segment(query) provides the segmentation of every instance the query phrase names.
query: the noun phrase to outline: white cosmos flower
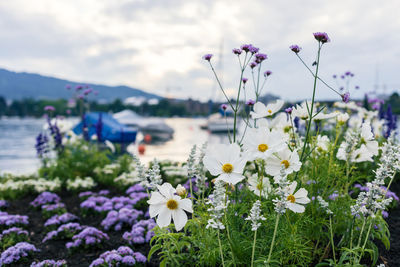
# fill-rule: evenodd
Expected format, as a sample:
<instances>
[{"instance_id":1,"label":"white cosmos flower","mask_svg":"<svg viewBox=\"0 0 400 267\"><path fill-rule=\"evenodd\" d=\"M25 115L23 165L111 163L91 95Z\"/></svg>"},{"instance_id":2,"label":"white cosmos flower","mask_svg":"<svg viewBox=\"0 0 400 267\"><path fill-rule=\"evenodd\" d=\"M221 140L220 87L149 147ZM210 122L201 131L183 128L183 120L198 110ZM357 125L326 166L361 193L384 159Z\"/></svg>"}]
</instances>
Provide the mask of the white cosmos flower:
<instances>
[{"instance_id":1,"label":"white cosmos flower","mask_svg":"<svg viewBox=\"0 0 400 267\"><path fill-rule=\"evenodd\" d=\"M349 118L349 117L348 113L339 113L337 117L336 117L338 122L343 124L346 123Z\"/></svg>"},{"instance_id":2,"label":"white cosmos flower","mask_svg":"<svg viewBox=\"0 0 400 267\"><path fill-rule=\"evenodd\" d=\"M250 161L258 158L265 159L273 153L283 149L287 146L285 143L285 139L281 138L284 136L282 134L274 130L275 131L270 132L268 128L250 128L246 134L243 141L243 148L245 152L248 156Z\"/></svg>"},{"instance_id":3,"label":"white cosmos flower","mask_svg":"<svg viewBox=\"0 0 400 267\"><path fill-rule=\"evenodd\" d=\"M269 180L267 177L263 177L261 180L258 176L258 174L253 174L248 178L249 188L255 195L259 197L261 192L261 196L265 198L268 198L268 196L271 191L271 185Z\"/></svg>"},{"instance_id":4,"label":"white cosmos flower","mask_svg":"<svg viewBox=\"0 0 400 267\"><path fill-rule=\"evenodd\" d=\"M276 102L271 103L266 106L263 103L259 102L255 103L254 107L253 108L254 111L250 112L251 116L253 119L257 119L269 116L271 116L275 113L279 111L282 107L284 103L285 102L281 100L277 100Z\"/></svg>"},{"instance_id":5,"label":"white cosmos flower","mask_svg":"<svg viewBox=\"0 0 400 267\"><path fill-rule=\"evenodd\" d=\"M327 113L323 113L321 112L319 113L313 117L314 122L315 121L319 121L327 119L330 119L338 116L338 113L337 112Z\"/></svg>"},{"instance_id":6,"label":"white cosmos flower","mask_svg":"<svg viewBox=\"0 0 400 267\"><path fill-rule=\"evenodd\" d=\"M234 185L244 179L243 170L246 164L247 160L242 157L241 156L240 146L236 144L217 144L209 147L203 159L204 166L208 169L213 176L218 176L217 180L221 180L227 183L230 183Z\"/></svg>"},{"instance_id":7,"label":"white cosmos flower","mask_svg":"<svg viewBox=\"0 0 400 267\"><path fill-rule=\"evenodd\" d=\"M374 140L374 134L372 133L372 129L370 123L368 122L366 122L362 124L361 133L361 142L362 146L365 145L366 149L373 155L377 155L379 149L378 142Z\"/></svg>"},{"instance_id":8,"label":"white cosmos flower","mask_svg":"<svg viewBox=\"0 0 400 267\"><path fill-rule=\"evenodd\" d=\"M306 189L302 188L300 188L295 194L294 192L297 186L297 182L295 181L289 185L288 190L288 194L286 199L287 201L287 207L291 210L296 213L303 213L305 210L305 206L299 204L306 204L310 202L310 200L307 196L308 193Z\"/></svg>"},{"instance_id":9,"label":"white cosmos flower","mask_svg":"<svg viewBox=\"0 0 400 267\"><path fill-rule=\"evenodd\" d=\"M301 162L300 162L298 153L297 153L295 149L293 152L287 148L273 154L266 160L267 164L265 169L268 175L275 176L279 175L282 168L283 165L284 167L285 173L288 174L292 173L294 171L299 171L301 166Z\"/></svg>"},{"instance_id":10,"label":"white cosmos flower","mask_svg":"<svg viewBox=\"0 0 400 267\"><path fill-rule=\"evenodd\" d=\"M351 153L351 158L350 158L352 162L363 162L368 161L372 162L373 161L372 157L374 156L367 148L363 143L360 148L357 149ZM339 154L339 151L338 152Z\"/></svg>"},{"instance_id":11,"label":"white cosmos flower","mask_svg":"<svg viewBox=\"0 0 400 267\"><path fill-rule=\"evenodd\" d=\"M159 192L152 192L151 197L146 203L150 204L149 211L150 217L152 218L158 215L156 222L158 226L162 228L168 226L171 222L171 218L173 219L175 226L176 230L179 231L184 227L188 219L185 211L192 213L193 212L191 200L186 198L184 199L177 195L175 195L176 191L170 183L165 183L161 185L157 185Z\"/></svg>"},{"instance_id":12,"label":"white cosmos flower","mask_svg":"<svg viewBox=\"0 0 400 267\"><path fill-rule=\"evenodd\" d=\"M292 113L292 117L298 117L303 120L307 120L309 117L309 113L308 109L311 109L311 103L312 102L309 101L298 104L293 108Z\"/></svg>"},{"instance_id":13,"label":"white cosmos flower","mask_svg":"<svg viewBox=\"0 0 400 267\"><path fill-rule=\"evenodd\" d=\"M283 133L288 134L290 131L292 127L292 125L286 114L282 112L279 112L272 120L269 126L269 127L272 131L274 129Z\"/></svg>"},{"instance_id":14,"label":"white cosmos flower","mask_svg":"<svg viewBox=\"0 0 400 267\"><path fill-rule=\"evenodd\" d=\"M327 151L329 147L330 141L328 137L324 135L325 136L318 135L317 138L317 144L316 144L318 152L319 151Z\"/></svg>"}]
</instances>

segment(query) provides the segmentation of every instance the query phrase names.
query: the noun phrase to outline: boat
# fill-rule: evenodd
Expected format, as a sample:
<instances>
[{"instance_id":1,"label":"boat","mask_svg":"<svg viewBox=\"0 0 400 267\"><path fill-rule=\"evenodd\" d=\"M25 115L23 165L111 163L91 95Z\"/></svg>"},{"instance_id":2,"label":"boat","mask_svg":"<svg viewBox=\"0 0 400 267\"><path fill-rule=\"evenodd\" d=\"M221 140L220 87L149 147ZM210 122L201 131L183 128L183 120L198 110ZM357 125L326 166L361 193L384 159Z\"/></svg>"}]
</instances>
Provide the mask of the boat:
<instances>
[{"instance_id":1,"label":"boat","mask_svg":"<svg viewBox=\"0 0 400 267\"><path fill-rule=\"evenodd\" d=\"M171 127L166 124L164 120L160 118L150 117L144 117L139 115L135 112L127 109L120 112L114 114L113 117L119 122L124 125L131 127L137 127L140 132L145 136L151 136L151 140L155 142L162 142L167 141L173 138L174 131Z\"/></svg>"},{"instance_id":2,"label":"boat","mask_svg":"<svg viewBox=\"0 0 400 267\"><path fill-rule=\"evenodd\" d=\"M233 131L234 127L234 118L230 117L226 117L225 117L221 112L212 114L208 117L207 124L207 128L210 132L215 133L222 133L230 131Z\"/></svg>"},{"instance_id":3,"label":"boat","mask_svg":"<svg viewBox=\"0 0 400 267\"><path fill-rule=\"evenodd\" d=\"M101 141L105 141L107 140L113 143L133 143L135 142L138 129L134 127L127 126L122 124L115 119L109 113L101 112L91 112L84 114L83 119L73 128L73 132L77 135L83 134L83 128L86 127L88 131L88 137L97 136L97 132L101 130Z\"/></svg>"}]
</instances>

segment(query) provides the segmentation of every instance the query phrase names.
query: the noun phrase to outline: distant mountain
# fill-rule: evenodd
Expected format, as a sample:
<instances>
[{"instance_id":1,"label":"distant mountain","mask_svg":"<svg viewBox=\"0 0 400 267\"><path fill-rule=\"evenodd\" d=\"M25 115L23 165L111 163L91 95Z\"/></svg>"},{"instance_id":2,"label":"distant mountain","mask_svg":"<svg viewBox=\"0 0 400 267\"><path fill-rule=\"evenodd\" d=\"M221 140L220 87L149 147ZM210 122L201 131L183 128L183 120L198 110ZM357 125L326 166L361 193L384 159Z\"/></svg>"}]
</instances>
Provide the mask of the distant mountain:
<instances>
[{"instance_id":1,"label":"distant mountain","mask_svg":"<svg viewBox=\"0 0 400 267\"><path fill-rule=\"evenodd\" d=\"M66 99L72 96L71 90L67 90L65 87L68 83L73 88L77 85L83 85L81 83L35 74L23 72L19 73L6 70L0 68L0 96L13 100L25 98L44 99L57 99L62 98ZM97 100L110 102L116 99L124 99L130 97L143 97L148 99L155 98L160 99L161 97L157 95L144 92L144 91L126 86L109 86L93 84L87 84L92 88L98 92Z\"/></svg>"}]
</instances>

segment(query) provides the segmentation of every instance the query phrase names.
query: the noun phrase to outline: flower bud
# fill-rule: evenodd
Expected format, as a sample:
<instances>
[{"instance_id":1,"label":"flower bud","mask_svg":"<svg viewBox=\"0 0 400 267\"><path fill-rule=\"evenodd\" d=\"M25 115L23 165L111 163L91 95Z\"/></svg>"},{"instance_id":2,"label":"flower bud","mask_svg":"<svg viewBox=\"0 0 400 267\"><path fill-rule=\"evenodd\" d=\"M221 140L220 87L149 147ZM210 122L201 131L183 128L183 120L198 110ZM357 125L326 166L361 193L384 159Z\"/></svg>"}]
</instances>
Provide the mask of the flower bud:
<instances>
[{"instance_id":1,"label":"flower bud","mask_svg":"<svg viewBox=\"0 0 400 267\"><path fill-rule=\"evenodd\" d=\"M186 189L180 184L176 187L176 192L179 196L184 197L185 197L186 193Z\"/></svg>"}]
</instances>

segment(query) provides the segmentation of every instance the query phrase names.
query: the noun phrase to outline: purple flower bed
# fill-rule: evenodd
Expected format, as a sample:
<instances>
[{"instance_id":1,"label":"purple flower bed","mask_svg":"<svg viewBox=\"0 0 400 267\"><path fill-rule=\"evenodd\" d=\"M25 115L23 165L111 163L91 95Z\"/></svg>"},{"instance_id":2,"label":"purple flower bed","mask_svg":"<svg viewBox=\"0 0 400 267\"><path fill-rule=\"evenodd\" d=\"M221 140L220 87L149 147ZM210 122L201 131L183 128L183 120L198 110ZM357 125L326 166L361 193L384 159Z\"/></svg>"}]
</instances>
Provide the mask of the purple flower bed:
<instances>
[{"instance_id":1,"label":"purple flower bed","mask_svg":"<svg viewBox=\"0 0 400 267\"><path fill-rule=\"evenodd\" d=\"M107 251L100 255L100 257L92 262L90 266L90 267L103 266L133 266L137 263L146 263L146 257L142 254L139 252L135 252L130 248L125 246L121 246L116 250Z\"/></svg>"},{"instance_id":2,"label":"purple flower bed","mask_svg":"<svg viewBox=\"0 0 400 267\"><path fill-rule=\"evenodd\" d=\"M28 257L30 253L36 252L39 250L33 245L29 243L25 242L21 242L19 243L18 243L14 246L10 247L3 252L2 253L0 259L0 266L14 264L12 263L16 263L22 259Z\"/></svg>"},{"instance_id":3,"label":"purple flower bed","mask_svg":"<svg viewBox=\"0 0 400 267\"><path fill-rule=\"evenodd\" d=\"M51 204L55 204L61 201L60 197L57 194L49 192L46 191L46 192L41 193L38 197L30 203L30 205L36 208L38 207L42 207L44 205Z\"/></svg>"},{"instance_id":4,"label":"purple flower bed","mask_svg":"<svg viewBox=\"0 0 400 267\"><path fill-rule=\"evenodd\" d=\"M8 229L7 229L3 231L0 235L0 240L1 242L3 238L8 235L13 234L20 235L24 235L28 236L29 235L27 231L22 229L23 228L13 227Z\"/></svg>"},{"instance_id":5,"label":"purple flower bed","mask_svg":"<svg viewBox=\"0 0 400 267\"><path fill-rule=\"evenodd\" d=\"M83 192L82 191L79 195L79 198L83 199L87 199L88 197L95 196L104 196L109 195L110 191L108 190L102 190L96 193L96 192L89 191Z\"/></svg>"},{"instance_id":6,"label":"purple flower bed","mask_svg":"<svg viewBox=\"0 0 400 267\"><path fill-rule=\"evenodd\" d=\"M107 216L101 223L101 224L105 230L109 230L113 225L115 231L119 231L121 230L123 226L130 226L134 224L139 216L143 215L143 211L139 211L134 209L123 208L118 211L113 210L108 212Z\"/></svg>"},{"instance_id":7,"label":"purple flower bed","mask_svg":"<svg viewBox=\"0 0 400 267\"><path fill-rule=\"evenodd\" d=\"M58 227L58 229L53 231L48 232L42 242L43 243L49 240L54 239L70 238L74 236L77 232L81 231L84 227L85 226L82 226L78 223L66 223L68 224L64 224Z\"/></svg>"},{"instance_id":8,"label":"purple flower bed","mask_svg":"<svg viewBox=\"0 0 400 267\"><path fill-rule=\"evenodd\" d=\"M44 260L40 262L34 262L29 266L32 267L62 267L67 266L67 262L64 260Z\"/></svg>"},{"instance_id":9,"label":"purple flower bed","mask_svg":"<svg viewBox=\"0 0 400 267\"><path fill-rule=\"evenodd\" d=\"M142 220L133 225L131 231L125 232L123 235L123 239L125 239L130 245L137 244L142 244L146 242L148 243L154 235L154 231L150 231L157 225L153 219L149 219L147 220Z\"/></svg>"},{"instance_id":10,"label":"purple flower bed","mask_svg":"<svg viewBox=\"0 0 400 267\"><path fill-rule=\"evenodd\" d=\"M72 249L80 247L88 247L97 245L101 244L104 240L108 240L109 238L107 234L101 231L94 227L87 227L78 234L72 237L73 241L74 242L69 242L65 245L67 249Z\"/></svg>"},{"instance_id":11,"label":"purple flower bed","mask_svg":"<svg viewBox=\"0 0 400 267\"><path fill-rule=\"evenodd\" d=\"M119 210L123 208L132 209L135 204L136 204L138 200L136 199L130 199L132 198L122 196L118 197L114 197L110 199L106 197L100 196L92 196L87 199L80 204L81 209L91 210L99 213L106 212L113 210Z\"/></svg>"},{"instance_id":12,"label":"purple flower bed","mask_svg":"<svg viewBox=\"0 0 400 267\"><path fill-rule=\"evenodd\" d=\"M78 217L70 213L65 213L61 215L55 215L50 218L46 221L44 225L45 227L56 226L70 222L75 221L79 219Z\"/></svg>"},{"instance_id":13,"label":"purple flower bed","mask_svg":"<svg viewBox=\"0 0 400 267\"><path fill-rule=\"evenodd\" d=\"M29 216L17 215L12 215L5 212L0 212L0 229L2 228L6 228L12 226L25 225L29 224L28 217Z\"/></svg>"}]
</instances>

